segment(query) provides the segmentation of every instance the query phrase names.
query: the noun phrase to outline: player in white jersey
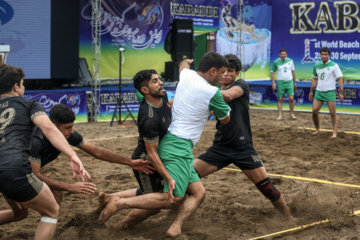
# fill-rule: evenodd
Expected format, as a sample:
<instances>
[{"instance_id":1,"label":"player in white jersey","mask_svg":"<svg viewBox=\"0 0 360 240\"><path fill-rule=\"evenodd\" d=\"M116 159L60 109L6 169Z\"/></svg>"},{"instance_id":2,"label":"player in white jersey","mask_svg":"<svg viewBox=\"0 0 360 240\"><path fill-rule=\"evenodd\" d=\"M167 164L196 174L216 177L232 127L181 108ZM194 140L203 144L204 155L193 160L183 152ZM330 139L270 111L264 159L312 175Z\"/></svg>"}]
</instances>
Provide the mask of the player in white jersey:
<instances>
[{"instance_id":1,"label":"player in white jersey","mask_svg":"<svg viewBox=\"0 0 360 240\"><path fill-rule=\"evenodd\" d=\"M283 100L286 92L289 100L290 118L295 120L296 118L294 114L294 90L297 91L296 79L295 74L295 69L294 65L293 60L287 57L287 53L286 49L281 49L279 52L280 59L279 57L273 64L271 70L272 88L274 92L277 88L278 106L278 115L277 120L282 120L282 112ZM275 79L275 72L277 72L277 80L278 86L276 86Z\"/></svg>"},{"instance_id":2,"label":"player in white jersey","mask_svg":"<svg viewBox=\"0 0 360 240\"><path fill-rule=\"evenodd\" d=\"M336 81L338 81L339 89L339 93L338 98L341 103L344 97L343 94L343 82L342 73L338 65L334 62L329 59L330 53L330 49L326 47L320 48L321 61L317 62L314 67L313 72L313 78L309 95L309 100L313 102L312 118L316 129L313 134L315 135L320 133L319 112L324 102L326 102L328 106L332 121L333 129L333 133L331 138L336 138L337 134L338 120L336 113ZM316 86L316 92L313 98L313 92Z\"/></svg>"},{"instance_id":3,"label":"player in white jersey","mask_svg":"<svg viewBox=\"0 0 360 240\"><path fill-rule=\"evenodd\" d=\"M174 237L181 234L181 228L184 222L201 204L205 196L205 189L201 182L199 177L193 166L194 159L192 149L199 139L205 125L212 110L223 125L230 121L230 108L225 102L220 91L216 86L224 73L228 65L228 61L222 56L214 52L211 52L204 55L200 61L197 71L188 69L192 61L187 59L183 61L179 64L180 80L176 90L172 111L172 120L169 128L169 132L162 138L158 148L158 154L165 169L169 173L170 177L164 178L164 193L151 193L135 197L127 198L123 198L115 197L110 200L103 211L100 219L102 223L106 222L116 211L126 208L153 209L176 208L180 206L178 214L167 232L167 236ZM185 193L189 196L185 198ZM155 169L158 167L154 165Z\"/></svg>"}]
</instances>

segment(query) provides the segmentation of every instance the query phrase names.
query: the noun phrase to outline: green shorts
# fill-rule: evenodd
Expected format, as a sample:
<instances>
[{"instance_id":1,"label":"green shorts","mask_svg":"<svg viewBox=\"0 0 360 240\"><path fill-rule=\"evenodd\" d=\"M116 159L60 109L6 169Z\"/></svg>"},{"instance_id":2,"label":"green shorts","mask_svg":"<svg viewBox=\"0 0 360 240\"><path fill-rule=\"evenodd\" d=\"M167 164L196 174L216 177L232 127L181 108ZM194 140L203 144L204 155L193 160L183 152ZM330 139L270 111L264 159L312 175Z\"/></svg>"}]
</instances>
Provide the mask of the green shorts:
<instances>
[{"instance_id":1,"label":"green shorts","mask_svg":"<svg viewBox=\"0 0 360 240\"><path fill-rule=\"evenodd\" d=\"M175 188L173 192L174 196L184 197L187 188L190 183L200 181L199 177L193 166L194 159L192 150L193 146L192 142L193 141L179 138L172 134L168 133L161 140L158 148L158 152L159 156L168 172L175 181ZM168 183L164 178L164 192L168 192Z\"/></svg>"},{"instance_id":2,"label":"green shorts","mask_svg":"<svg viewBox=\"0 0 360 240\"><path fill-rule=\"evenodd\" d=\"M316 91L315 94L314 99L319 101L326 102L336 101L336 94L335 90L332 90L328 91L320 92L322 91Z\"/></svg>"},{"instance_id":3,"label":"green shorts","mask_svg":"<svg viewBox=\"0 0 360 240\"><path fill-rule=\"evenodd\" d=\"M283 98L285 95L286 92L287 96L294 96L294 87L293 80L286 81L282 80L276 82L278 83L277 90L277 97L279 98Z\"/></svg>"}]
</instances>

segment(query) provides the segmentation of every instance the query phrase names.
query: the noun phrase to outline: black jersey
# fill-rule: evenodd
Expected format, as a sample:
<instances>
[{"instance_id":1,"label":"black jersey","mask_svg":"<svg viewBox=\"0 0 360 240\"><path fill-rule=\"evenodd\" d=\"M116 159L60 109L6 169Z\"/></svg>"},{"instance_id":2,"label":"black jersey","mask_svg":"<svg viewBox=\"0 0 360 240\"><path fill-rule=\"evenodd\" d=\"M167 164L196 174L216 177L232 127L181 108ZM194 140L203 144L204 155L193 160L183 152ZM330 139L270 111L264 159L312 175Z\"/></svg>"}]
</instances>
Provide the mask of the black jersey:
<instances>
[{"instance_id":1,"label":"black jersey","mask_svg":"<svg viewBox=\"0 0 360 240\"><path fill-rule=\"evenodd\" d=\"M143 158L147 156L146 151L145 142L150 143L155 142L159 142L167 132L169 126L171 122L171 108L168 102L167 95L162 98L162 106L157 106L152 104L148 102L144 99L139 109L138 118L138 131L139 129L138 145L135 150L132 156L133 159Z\"/></svg>"},{"instance_id":2,"label":"black jersey","mask_svg":"<svg viewBox=\"0 0 360 240\"><path fill-rule=\"evenodd\" d=\"M41 163L41 167L42 167L51 162L57 158L61 152L52 145L50 141L46 138L40 128L36 127L33 132L31 141L32 143L30 153L29 160L34 162ZM83 146L84 142L83 138L78 132L74 131L67 140L70 145L74 146L79 148Z\"/></svg>"},{"instance_id":3,"label":"black jersey","mask_svg":"<svg viewBox=\"0 0 360 240\"><path fill-rule=\"evenodd\" d=\"M0 100L0 171L7 170L20 170L26 173L30 173L32 170L30 163L28 159L30 148L31 136L34 125L32 120L38 116L44 114L46 114L43 108L37 101L23 98L24 97L13 96L9 97L6 97Z\"/></svg>"},{"instance_id":4,"label":"black jersey","mask_svg":"<svg viewBox=\"0 0 360 240\"><path fill-rule=\"evenodd\" d=\"M226 145L227 146L239 147L244 146L248 144L252 144L252 136L250 124L249 107L249 86L245 80L239 79L226 89L233 87L240 87L243 91L243 95L240 97L229 102L228 104L231 108L230 121L228 124L223 124L217 119L216 127L217 131L215 135L214 144Z\"/></svg>"}]
</instances>

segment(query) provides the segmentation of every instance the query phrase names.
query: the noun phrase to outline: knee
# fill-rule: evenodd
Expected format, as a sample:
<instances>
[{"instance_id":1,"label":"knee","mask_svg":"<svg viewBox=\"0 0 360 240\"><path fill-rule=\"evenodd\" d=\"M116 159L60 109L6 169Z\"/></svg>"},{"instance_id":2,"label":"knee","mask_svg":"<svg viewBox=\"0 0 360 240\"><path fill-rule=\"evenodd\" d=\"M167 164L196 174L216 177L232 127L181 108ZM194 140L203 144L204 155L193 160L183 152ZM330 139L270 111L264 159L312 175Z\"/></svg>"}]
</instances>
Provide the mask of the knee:
<instances>
[{"instance_id":1,"label":"knee","mask_svg":"<svg viewBox=\"0 0 360 240\"><path fill-rule=\"evenodd\" d=\"M279 200L281 196L280 190L279 192L272 183L269 177L268 177L264 179L255 184L256 186L262 194L272 202L275 202Z\"/></svg>"},{"instance_id":2,"label":"knee","mask_svg":"<svg viewBox=\"0 0 360 240\"><path fill-rule=\"evenodd\" d=\"M52 207L50 208L52 209L49 209L48 213L43 216L47 216L51 218L57 219L59 214L60 208L60 206L56 203L54 203Z\"/></svg>"},{"instance_id":3,"label":"knee","mask_svg":"<svg viewBox=\"0 0 360 240\"><path fill-rule=\"evenodd\" d=\"M278 98L278 102L281 103L283 103L283 98Z\"/></svg>"},{"instance_id":4,"label":"knee","mask_svg":"<svg viewBox=\"0 0 360 240\"><path fill-rule=\"evenodd\" d=\"M313 109L312 112L313 117L316 116L318 116L319 110L315 109Z\"/></svg>"}]
</instances>

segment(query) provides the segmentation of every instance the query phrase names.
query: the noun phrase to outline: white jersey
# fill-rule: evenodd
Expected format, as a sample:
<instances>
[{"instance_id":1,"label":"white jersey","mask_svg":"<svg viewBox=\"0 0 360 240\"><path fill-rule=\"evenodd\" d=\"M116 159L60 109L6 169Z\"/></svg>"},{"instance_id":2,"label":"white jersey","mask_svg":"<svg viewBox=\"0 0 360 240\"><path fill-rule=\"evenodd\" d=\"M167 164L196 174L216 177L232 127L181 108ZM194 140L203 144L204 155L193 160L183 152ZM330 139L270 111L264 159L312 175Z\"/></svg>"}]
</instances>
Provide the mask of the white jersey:
<instances>
[{"instance_id":1,"label":"white jersey","mask_svg":"<svg viewBox=\"0 0 360 240\"><path fill-rule=\"evenodd\" d=\"M324 92L326 91L335 90L336 88L336 80L341 77L342 77L342 73L338 65L334 62L330 60L327 63L323 64L322 61L317 62L314 67L313 72L313 77L318 78L318 81L316 89L318 91Z\"/></svg>"},{"instance_id":2,"label":"white jersey","mask_svg":"<svg viewBox=\"0 0 360 240\"><path fill-rule=\"evenodd\" d=\"M225 118L230 114L230 109L223 99L221 93L217 87L211 85L194 71L189 69L182 69L180 76L180 80L177 86L172 111L172 121L169 127L168 131L172 134L180 138L192 140L194 147L199 140L204 127L211 113L211 109L220 120Z\"/></svg>"},{"instance_id":3,"label":"white jersey","mask_svg":"<svg viewBox=\"0 0 360 240\"><path fill-rule=\"evenodd\" d=\"M286 59L282 60L279 58L273 63L271 70L273 73L277 72L277 80L280 81L289 81L293 80L292 70L293 72L295 69L294 65L293 60L289 58L284 58Z\"/></svg>"}]
</instances>

